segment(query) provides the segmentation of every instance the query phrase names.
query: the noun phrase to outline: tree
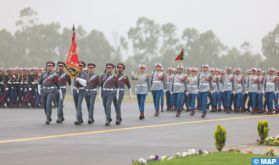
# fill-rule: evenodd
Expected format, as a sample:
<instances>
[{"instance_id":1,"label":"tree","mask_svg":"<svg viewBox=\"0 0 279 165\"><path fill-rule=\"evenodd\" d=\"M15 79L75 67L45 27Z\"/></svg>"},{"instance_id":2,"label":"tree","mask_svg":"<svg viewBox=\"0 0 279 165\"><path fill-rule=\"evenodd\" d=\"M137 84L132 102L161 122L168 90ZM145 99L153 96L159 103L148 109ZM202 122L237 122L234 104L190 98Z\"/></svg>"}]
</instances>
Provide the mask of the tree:
<instances>
[{"instance_id":1,"label":"tree","mask_svg":"<svg viewBox=\"0 0 279 165\"><path fill-rule=\"evenodd\" d=\"M133 50L134 56L135 61L140 62L148 62L154 57L158 56L158 48L160 32L160 28L159 25L154 22L154 21L144 17L140 17L137 21L136 25L135 27L131 27L128 32L128 38L132 43Z\"/></svg>"},{"instance_id":2,"label":"tree","mask_svg":"<svg viewBox=\"0 0 279 165\"><path fill-rule=\"evenodd\" d=\"M26 29L28 27L32 26L36 24L38 20L37 16L37 12L30 7L29 7L22 9L20 12L20 19L16 22L16 26L20 28L22 30Z\"/></svg>"},{"instance_id":3,"label":"tree","mask_svg":"<svg viewBox=\"0 0 279 165\"><path fill-rule=\"evenodd\" d=\"M15 46L14 46L16 41L15 40L15 39L10 32L9 33L6 29L2 29L0 32L0 51L1 49L0 58L1 56L0 65L2 67L9 67L13 66L18 65L18 59L16 56L17 51Z\"/></svg>"},{"instance_id":4,"label":"tree","mask_svg":"<svg viewBox=\"0 0 279 165\"><path fill-rule=\"evenodd\" d=\"M203 64L204 63L211 65L215 64L225 47L215 35L212 31L208 31L199 34L197 30L193 29L185 29L183 33L182 38L184 40L186 52L189 54L187 58L185 58L190 64L191 65L195 66L199 66Z\"/></svg>"}]
</instances>

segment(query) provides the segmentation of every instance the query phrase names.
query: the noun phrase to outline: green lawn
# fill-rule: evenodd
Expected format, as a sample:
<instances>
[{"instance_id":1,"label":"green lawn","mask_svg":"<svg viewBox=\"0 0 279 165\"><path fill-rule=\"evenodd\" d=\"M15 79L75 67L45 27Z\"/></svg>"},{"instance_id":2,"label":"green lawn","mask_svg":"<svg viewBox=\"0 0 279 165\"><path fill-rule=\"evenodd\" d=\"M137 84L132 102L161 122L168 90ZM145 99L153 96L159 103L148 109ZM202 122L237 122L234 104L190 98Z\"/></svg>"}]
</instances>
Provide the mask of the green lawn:
<instances>
[{"instance_id":1,"label":"green lawn","mask_svg":"<svg viewBox=\"0 0 279 165\"><path fill-rule=\"evenodd\" d=\"M244 154L240 153L224 152L217 152L212 154L197 156L192 156L184 158L179 158L171 160L166 161L162 161L152 162L148 163L148 165L250 165L251 163L251 159L254 158L262 158L267 156L262 155Z\"/></svg>"}]
</instances>

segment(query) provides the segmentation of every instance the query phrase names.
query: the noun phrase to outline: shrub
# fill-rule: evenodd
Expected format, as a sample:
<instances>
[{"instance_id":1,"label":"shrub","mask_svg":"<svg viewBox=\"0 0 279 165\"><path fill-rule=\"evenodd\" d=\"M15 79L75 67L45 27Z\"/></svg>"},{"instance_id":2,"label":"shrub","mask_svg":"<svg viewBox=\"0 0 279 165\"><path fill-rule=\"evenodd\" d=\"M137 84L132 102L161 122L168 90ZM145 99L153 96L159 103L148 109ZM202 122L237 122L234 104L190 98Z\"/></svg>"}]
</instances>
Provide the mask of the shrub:
<instances>
[{"instance_id":1,"label":"shrub","mask_svg":"<svg viewBox=\"0 0 279 165\"><path fill-rule=\"evenodd\" d=\"M269 129L268 126L268 122L266 120L262 120L258 122L258 128L257 126L258 132L258 134L260 138L259 143L262 144L264 143L264 141L268 136Z\"/></svg>"},{"instance_id":2,"label":"shrub","mask_svg":"<svg viewBox=\"0 0 279 165\"><path fill-rule=\"evenodd\" d=\"M222 151L223 147L225 146L226 138L226 130L223 126L219 125L218 124L214 134L215 139L215 143L216 147L219 152Z\"/></svg>"}]
</instances>

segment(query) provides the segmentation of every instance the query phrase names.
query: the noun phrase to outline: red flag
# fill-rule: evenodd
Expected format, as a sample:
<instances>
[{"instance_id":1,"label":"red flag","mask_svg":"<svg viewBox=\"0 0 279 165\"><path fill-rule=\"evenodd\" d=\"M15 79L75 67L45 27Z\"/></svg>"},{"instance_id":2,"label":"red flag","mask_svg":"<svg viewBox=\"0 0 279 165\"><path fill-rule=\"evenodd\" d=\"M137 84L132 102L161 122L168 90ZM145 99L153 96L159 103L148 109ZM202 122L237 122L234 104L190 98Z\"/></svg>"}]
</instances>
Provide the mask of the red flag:
<instances>
[{"instance_id":1,"label":"red flag","mask_svg":"<svg viewBox=\"0 0 279 165\"><path fill-rule=\"evenodd\" d=\"M176 56L175 61L182 61L184 58L184 50L182 49L180 53Z\"/></svg>"},{"instance_id":2,"label":"red flag","mask_svg":"<svg viewBox=\"0 0 279 165\"><path fill-rule=\"evenodd\" d=\"M73 28L72 41L70 49L68 53L68 56L65 63L66 64L64 70L68 75L70 75L71 78L73 78L77 77L80 71L79 69L78 60L77 48L76 39L75 29L73 25Z\"/></svg>"}]
</instances>

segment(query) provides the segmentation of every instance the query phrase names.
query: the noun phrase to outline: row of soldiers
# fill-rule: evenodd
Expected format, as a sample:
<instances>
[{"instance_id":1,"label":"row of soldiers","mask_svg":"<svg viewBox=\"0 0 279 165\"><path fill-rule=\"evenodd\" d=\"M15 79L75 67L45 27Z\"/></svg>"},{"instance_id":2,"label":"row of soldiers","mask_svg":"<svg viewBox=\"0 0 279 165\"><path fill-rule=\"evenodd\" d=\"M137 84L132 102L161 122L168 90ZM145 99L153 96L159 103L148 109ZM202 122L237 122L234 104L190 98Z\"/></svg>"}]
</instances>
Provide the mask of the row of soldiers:
<instances>
[{"instance_id":1,"label":"row of soldiers","mask_svg":"<svg viewBox=\"0 0 279 165\"><path fill-rule=\"evenodd\" d=\"M5 107L12 108L25 108L30 107L37 108L42 107L42 104L40 96L38 94L38 80L43 70L42 68L10 68L8 69L0 68L0 106L1 108Z\"/></svg>"},{"instance_id":2,"label":"row of soldiers","mask_svg":"<svg viewBox=\"0 0 279 165\"><path fill-rule=\"evenodd\" d=\"M159 116L160 103L162 112L164 103L164 98L166 98L167 110L175 110L177 118L180 116L184 105L186 105L186 109L190 111L192 116L195 114L195 109L201 109L203 119L209 109L213 112L225 110L228 114L232 111L239 112L251 111L251 113L262 113L267 109L267 114L272 114L274 109L278 114L278 88L279 72L273 68L268 68L267 72L263 72L258 68L252 68L247 71L245 75L241 74L241 68L235 68L227 67L223 70L216 68L211 68L206 64L202 65L201 70L193 67L184 68L181 64L175 68L169 67L165 73L161 64L157 62L151 75L146 72L146 65L140 64L137 71L132 73L132 78L136 83L135 88L140 112L139 119L144 119L144 108L146 96L151 93L153 98L155 112L154 116ZM129 79L125 72L125 65L121 63L114 65L110 63L106 64L105 72L99 77L95 72L96 65L92 63L85 64L85 62L79 61L80 72L77 78L74 79L72 90L76 111L76 118L75 125L83 124L82 103L85 98L88 114L88 124L94 123L94 104L98 92L102 98L106 119L106 125L110 125L112 120L111 113L111 105L113 102L116 112L116 124L118 125L122 122L121 111L121 106L125 92L125 85L129 89L130 95L132 93ZM57 99L57 123L64 122L63 107L63 102L66 92L66 88L67 82L71 87L71 82L70 78L64 71L65 64L62 61L57 63L58 67L57 72L54 71L55 63L49 61L46 65L46 71L35 74L38 83L34 90L37 91L38 95L42 98L46 116L46 124L51 123L52 101Z\"/></svg>"}]
</instances>

